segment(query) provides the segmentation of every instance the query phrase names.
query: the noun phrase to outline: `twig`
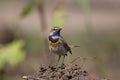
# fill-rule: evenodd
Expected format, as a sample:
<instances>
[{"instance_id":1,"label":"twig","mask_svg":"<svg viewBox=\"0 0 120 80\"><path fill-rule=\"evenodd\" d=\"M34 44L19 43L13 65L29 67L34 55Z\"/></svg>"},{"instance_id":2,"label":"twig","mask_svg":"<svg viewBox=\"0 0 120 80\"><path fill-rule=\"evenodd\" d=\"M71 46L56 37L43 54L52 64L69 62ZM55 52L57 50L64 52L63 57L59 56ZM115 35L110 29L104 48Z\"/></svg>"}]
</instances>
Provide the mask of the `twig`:
<instances>
[{"instance_id":1,"label":"twig","mask_svg":"<svg viewBox=\"0 0 120 80\"><path fill-rule=\"evenodd\" d=\"M84 64L85 64L86 60L95 59L97 58L95 57L90 58L92 57L88 58L89 57L81 57L79 56L70 62L71 64L75 62L76 60L81 59L83 60L83 62L81 66L82 68Z\"/></svg>"},{"instance_id":2,"label":"twig","mask_svg":"<svg viewBox=\"0 0 120 80\"><path fill-rule=\"evenodd\" d=\"M81 58L79 57L76 58L70 62L71 64L75 62L77 60Z\"/></svg>"},{"instance_id":3,"label":"twig","mask_svg":"<svg viewBox=\"0 0 120 80\"><path fill-rule=\"evenodd\" d=\"M32 80L30 79L35 80L42 80L40 78L36 78L28 76L23 76L22 78L25 80Z\"/></svg>"},{"instance_id":4,"label":"twig","mask_svg":"<svg viewBox=\"0 0 120 80\"><path fill-rule=\"evenodd\" d=\"M22 77L24 80L28 80L29 78L29 76L24 76Z\"/></svg>"}]
</instances>

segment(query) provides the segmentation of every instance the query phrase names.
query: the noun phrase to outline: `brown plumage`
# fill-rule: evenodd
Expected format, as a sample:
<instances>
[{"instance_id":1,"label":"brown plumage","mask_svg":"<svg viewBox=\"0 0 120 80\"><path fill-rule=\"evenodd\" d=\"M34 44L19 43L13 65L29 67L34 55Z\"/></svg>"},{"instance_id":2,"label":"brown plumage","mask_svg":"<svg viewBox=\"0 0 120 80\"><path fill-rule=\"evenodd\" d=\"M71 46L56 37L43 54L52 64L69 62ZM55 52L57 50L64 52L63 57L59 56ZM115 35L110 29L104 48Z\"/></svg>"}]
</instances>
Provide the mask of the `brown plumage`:
<instances>
[{"instance_id":1,"label":"brown plumage","mask_svg":"<svg viewBox=\"0 0 120 80\"><path fill-rule=\"evenodd\" d=\"M58 61L58 63L62 55L63 57L62 64L63 64L65 57L66 56L67 56L68 51L71 55L72 53L71 48L75 47L79 47L80 46L75 46L73 45L69 46L62 36L61 37L60 32L62 29L58 27L55 27L51 29L49 36L49 48L51 52L52 53L57 54L59 56Z\"/></svg>"}]
</instances>

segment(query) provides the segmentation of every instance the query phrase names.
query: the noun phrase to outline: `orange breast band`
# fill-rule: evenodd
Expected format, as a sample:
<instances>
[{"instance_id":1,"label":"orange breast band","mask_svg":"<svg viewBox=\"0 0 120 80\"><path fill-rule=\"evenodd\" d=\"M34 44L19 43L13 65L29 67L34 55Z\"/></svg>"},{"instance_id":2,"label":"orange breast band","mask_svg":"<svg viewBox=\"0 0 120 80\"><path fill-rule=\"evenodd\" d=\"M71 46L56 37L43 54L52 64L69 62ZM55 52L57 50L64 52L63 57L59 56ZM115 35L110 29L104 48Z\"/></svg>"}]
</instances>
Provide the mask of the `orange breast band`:
<instances>
[{"instance_id":1,"label":"orange breast band","mask_svg":"<svg viewBox=\"0 0 120 80\"><path fill-rule=\"evenodd\" d=\"M48 45L51 46L55 47L59 45L59 41L58 41L55 43L54 43L50 41L49 40Z\"/></svg>"}]
</instances>

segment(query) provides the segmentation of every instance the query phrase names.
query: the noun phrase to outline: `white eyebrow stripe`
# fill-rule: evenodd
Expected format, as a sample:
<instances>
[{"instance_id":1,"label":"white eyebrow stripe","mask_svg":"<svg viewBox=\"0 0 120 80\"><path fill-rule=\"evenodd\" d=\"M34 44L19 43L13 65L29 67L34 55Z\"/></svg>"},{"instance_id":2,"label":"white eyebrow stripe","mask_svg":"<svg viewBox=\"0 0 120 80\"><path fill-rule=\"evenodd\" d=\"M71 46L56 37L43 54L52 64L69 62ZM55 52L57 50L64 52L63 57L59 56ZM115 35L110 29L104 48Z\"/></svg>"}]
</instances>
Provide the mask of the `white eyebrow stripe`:
<instances>
[{"instance_id":1,"label":"white eyebrow stripe","mask_svg":"<svg viewBox=\"0 0 120 80\"><path fill-rule=\"evenodd\" d=\"M53 32L51 32L50 35L53 35Z\"/></svg>"},{"instance_id":2,"label":"white eyebrow stripe","mask_svg":"<svg viewBox=\"0 0 120 80\"><path fill-rule=\"evenodd\" d=\"M54 29L60 29L56 27L55 27Z\"/></svg>"}]
</instances>

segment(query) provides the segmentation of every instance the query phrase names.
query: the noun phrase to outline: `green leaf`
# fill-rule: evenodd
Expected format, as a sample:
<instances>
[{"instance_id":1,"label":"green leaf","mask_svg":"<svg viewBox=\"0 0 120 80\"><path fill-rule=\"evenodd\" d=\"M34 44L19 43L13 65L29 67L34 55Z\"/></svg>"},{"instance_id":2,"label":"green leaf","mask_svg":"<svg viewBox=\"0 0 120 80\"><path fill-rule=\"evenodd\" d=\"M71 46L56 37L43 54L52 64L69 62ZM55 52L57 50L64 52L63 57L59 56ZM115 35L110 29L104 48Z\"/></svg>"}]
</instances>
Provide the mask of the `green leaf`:
<instances>
[{"instance_id":1,"label":"green leaf","mask_svg":"<svg viewBox=\"0 0 120 80\"><path fill-rule=\"evenodd\" d=\"M18 64L24 60L25 56L25 51L22 50L22 48L23 48L25 44L24 41L20 40L19 41L15 41L11 43L6 46L2 47L0 50L0 70L4 67L6 63L8 63L14 66Z\"/></svg>"},{"instance_id":2,"label":"green leaf","mask_svg":"<svg viewBox=\"0 0 120 80\"><path fill-rule=\"evenodd\" d=\"M59 7L55 9L53 16L53 21L54 25L58 27L62 27L64 24L63 15L64 11L63 8Z\"/></svg>"},{"instance_id":3,"label":"green leaf","mask_svg":"<svg viewBox=\"0 0 120 80\"><path fill-rule=\"evenodd\" d=\"M34 6L34 2L32 1L26 5L20 15L21 17L25 17L32 12Z\"/></svg>"}]
</instances>

